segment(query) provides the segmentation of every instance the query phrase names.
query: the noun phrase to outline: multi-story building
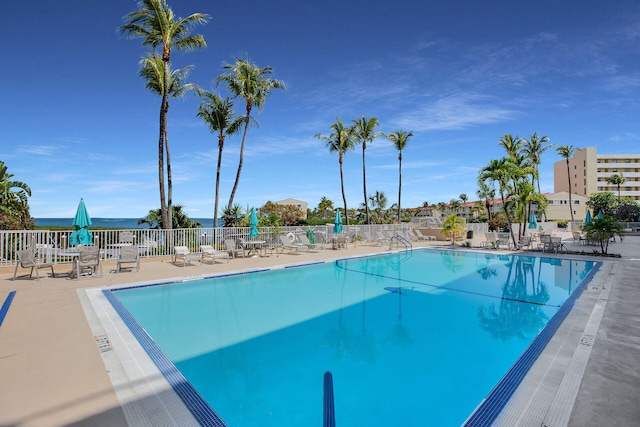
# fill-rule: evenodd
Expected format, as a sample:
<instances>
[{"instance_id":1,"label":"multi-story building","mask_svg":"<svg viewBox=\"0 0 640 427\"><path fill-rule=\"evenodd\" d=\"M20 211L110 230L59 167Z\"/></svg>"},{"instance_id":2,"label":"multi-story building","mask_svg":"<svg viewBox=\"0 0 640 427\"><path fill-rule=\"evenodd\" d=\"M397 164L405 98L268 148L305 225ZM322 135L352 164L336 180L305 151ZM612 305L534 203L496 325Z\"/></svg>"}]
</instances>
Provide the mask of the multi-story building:
<instances>
[{"instance_id":1,"label":"multi-story building","mask_svg":"<svg viewBox=\"0 0 640 427\"><path fill-rule=\"evenodd\" d=\"M569 183L566 160L561 160L554 163L554 192L558 193L563 191L587 197L596 192L611 191L617 194L618 190L617 185L608 183L606 179L615 174L622 175L626 181L620 187L620 196L640 200L640 154L598 154L593 146L582 149L576 150L573 157L569 160L569 171L571 178L571 189L569 189Z\"/></svg>"}]
</instances>

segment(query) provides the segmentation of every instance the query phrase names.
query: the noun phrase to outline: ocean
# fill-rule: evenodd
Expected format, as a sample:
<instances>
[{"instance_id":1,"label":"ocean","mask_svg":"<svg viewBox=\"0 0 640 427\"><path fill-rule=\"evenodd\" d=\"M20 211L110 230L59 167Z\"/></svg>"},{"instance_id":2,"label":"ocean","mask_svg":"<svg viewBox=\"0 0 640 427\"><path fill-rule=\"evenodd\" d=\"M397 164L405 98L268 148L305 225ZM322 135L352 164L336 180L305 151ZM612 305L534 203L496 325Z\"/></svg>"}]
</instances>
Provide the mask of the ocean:
<instances>
[{"instance_id":1,"label":"ocean","mask_svg":"<svg viewBox=\"0 0 640 427\"><path fill-rule=\"evenodd\" d=\"M138 218L92 218L92 224L89 228L125 229L146 229L149 227L145 224L138 225ZM71 227L74 218L35 218L36 225L40 227L63 226ZM204 228L213 228L213 218L192 218L192 220L200 222Z\"/></svg>"}]
</instances>

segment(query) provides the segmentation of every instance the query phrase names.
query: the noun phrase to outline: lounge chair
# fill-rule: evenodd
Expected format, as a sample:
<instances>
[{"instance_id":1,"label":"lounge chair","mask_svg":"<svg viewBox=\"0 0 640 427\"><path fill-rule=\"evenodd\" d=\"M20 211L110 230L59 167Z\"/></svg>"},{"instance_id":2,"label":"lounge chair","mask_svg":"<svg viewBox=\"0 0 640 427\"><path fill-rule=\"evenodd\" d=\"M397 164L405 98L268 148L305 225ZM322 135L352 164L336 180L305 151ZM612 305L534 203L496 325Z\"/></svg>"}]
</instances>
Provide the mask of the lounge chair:
<instances>
[{"instance_id":1,"label":"lounge chair","mask_svg":"<svg viewBox=\"0 0 640 427\"><path fill-rule=\"evenodd\" d=\"M77 281L81 277L102 277L102 264L100 258L100 248L97 246L79 246L79 255L74 260L74 268L72 274ZM97 273L99 268L99 274Z\"/></svg>"},{"instance_id":2,"label":"lounge chair","mask_svg":"<svg viewBox=\"0 0 640 427\"><path fill-rule=\"evenodd\" d=\"M39 281L39 268L51 268L52 277L56 277L55 276L52 263L49 262L45 263L37 263L34 253L27 249L28 250L18 250L17 253L18 258L14 272L13 279L15 281L18 267L31 269L28 277L31 278L35 268L36 273L36 277ZM26 275L18 277L27 277Z\"/></svg>"},{"instance_id":3,"label":"lounge chair","mask_svg":"<svg viewBox=\"0 0 640 427\"><path fill-rule=\"evenodd\" d=\"M183 266L184 268L189 261L189 263L193 260L198 260L202 265L202 253L196 252L191 252L187 246L175 246L174 249L173 260L171 261L175 264L178 259L182 259Z\"/></svg>"},{"instance_id":4,"label":"lounge chair","mask_svg":"<svg viewBox=\"0 0 640 427\"><path fill-rule=\"evenodd\" d=\"M497 233L493 232L485 232L485 241L481 243L484 248L497 248L497 242L498 238Z\"/></svg>"},{"instance_id":5,"label":"lounge chair","mask_svg":"<svg viewBox=\"0 0 640 427\"><path fill-rule=\"evenodd\" d=\"M130 231L123 231L119 233L119 244L122 245L132 245L135 238L134 234Z\"/></svg>"},{"instance_id":6,"label":"lounge chair","mask_svg":"<svg viewBox=\"0 0 640 427\"><path fill-rule=\"evenodd\" d=\"M372 237L370 232L364 231L363 233L367 242L374 245L378 245L382 244L382 242L380 238L374 238Z\"/></svg>"},{"instance_id":7,"label":"lounge chair","mask_svg":"<svg viewBox=\"0 0 640 427\"><path fill-rule=\"evenodd\" d=\"M524 248L531 249L532 241L532 240L531 236L522 236L519 240L518 245L518 249L522 249Z\"/></svg>"},{"instance_id":8,"label":"lounge chair","mask_svg":"<svg viewBox=\"0 0 640 427\"><path fill-rule=\"evenodd\" d=\"M326 249L326 245L319 243L311 243L309 239L306 235L302 234L301 234L297 236L299 240L302 245L306 245L309 249L310 250L322 249L322 250Z\"/></svg>"},{"instance_id":9,"label":"lounge chair","mask_svg":"<svg viewBox=\"0 0 640 427\"><path fill-rule=\"evenodd\" d=\"M280 235L279 238L282 245L281 247L282 249L281 253L283 253L285 249L287 249L291 251L295 251L297 253L302 250L308 252L310 248L306 245L299 243L292 243L286 235Z\"/></svg>"},{"instance_id":10,"label":"lounge chair","mask_svg":"<svg viewBox=\"0 0 640 427\"><path fill-rule=\"evenodd\" d=\"M577 231L573 231L572 233L573 239L573 243L575 244L582 245L586 244L586 236Z\"/></svg>"},{"instance_id":11,"label":"lounge chair","mask_svg":"<svg viewBox=\"0 0 640 427\"><path fill-rule=\"evenodd\" d=\"M415 229L414 232L416 236L417 236L419 240L424 240L435 241L437 237L429 235L424 235L421 231L420 229Z\"/></svg>"},{"instance_id":12,"label":"lounge chair","mask_svg":"<svg viewBox=\"0 0 640 427\"><path fill-rule=\"evenodd\" d=\"M116 273L119 273L123 264L135 264L137 273L139 271L140 263L139 249L135 246L122 246L119 251L119 256L118 254Z\"/></svg>"},{"instance_id":13,"label":"lounge chair","mask_svg":"<svg viewBox=\"0 0 640 427\"><path fill-rule=\"evenodd\" d=\"M207 257L211 258L212 265L214 264L216 259L226 259L228 263L230 258L228 251L217 250L211 245L201 245L200 250L202 254L203 260Z\"/></svg>"},{"instance_id":14,"label":"lounge chair","mask_svg":"<svg viewBox=\"0 0 640 427\"><path fill-rule=\"evenodd\" d=\"M230 239L225 239L224 241L226 250L228 251L230 255L235 259L236 255L241 253L243 258L245 257L245 253L244 248L242 244L238 244L236 240Z\"/></svg>"}]
</instances>

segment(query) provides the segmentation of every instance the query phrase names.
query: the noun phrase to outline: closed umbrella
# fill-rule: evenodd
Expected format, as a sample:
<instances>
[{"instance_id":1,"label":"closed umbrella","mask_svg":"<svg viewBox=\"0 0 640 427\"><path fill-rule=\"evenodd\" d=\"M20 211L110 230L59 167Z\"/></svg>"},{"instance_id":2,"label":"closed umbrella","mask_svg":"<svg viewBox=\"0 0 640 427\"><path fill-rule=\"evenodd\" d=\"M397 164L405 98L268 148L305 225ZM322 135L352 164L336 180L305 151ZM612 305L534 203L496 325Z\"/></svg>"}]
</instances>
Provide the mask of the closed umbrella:
<instances>
[{"instance_id":1,"label":"closed umbrella","mask_svg":"<svg viewBox=\"0 0 640 427\"><path fill-rule=\"evenodd\" d=\"M531 212L529 220L529 224L528 228L531 229L536 229L537 227L537 220L535 215L534 212Z\"/></svg>"},{"instance_id":2,"label":"closed umbrella","mask_svg":"<svg viewBox=\"0 0 640 427\"><path fill-rule=\"evenodd\" d=\"M334 220L334 232L337 233L342 233L343 231L343 227L342 222L341 215L339 210L336 210L336 216Z\"/></svg>"},{"instance_id":3,"label":"closed umbrella","mask_svg":"<svg viewBox=\"0 0 640 427\"><path fill-rule=\"evenodd\" d=\"M76 228L71 234L69 240L70 245L75 246L80 244L85 245L91 245L93 242L91 233L87 229L92 223L91 219L87 212L85 204L82 198L81 199L77 211L72 224Z\"/></svg>"},{"instance_id":4,"label":"closed umbrella","mask_svg":"<svg viewBox=\"0 0 640 427\"><path fill-rule=\"evenodd\" d=\"M257 230L258 224L258 219L255 210L256 209L252 207L250 217L250 230L249 235L250 237L254 237L258 235L259 233L258 228Z\"/></svg>"},{"instance_id":5,"label":"closed umbrella","mask_svg":"<svg viewBox=\"0 0 640 427\"><path fill-rule=\"evenodd\" d=\"M587 210L585 221L585 224L590 224L592 221L592 216L590 210Z\"/></svg>"},{"instance_id":6,"label":"closed umbrella","mask_svg":"<svg viewBox=\"0 0 640 427\"><path fill-rule=\"evenodd\" d=\"M598 215L598 219L602 219L603 217L603 212L601 211L599 211Z\"/></svg>"},{"instance_id":7,"label":"closed umbrella","mask_svg":"<svg viewBox=\"0 0 640 427\"><path fill-rule=\"evenodd\" d=\"M309 228L306 233L308 240L309 238L310 243L315 244L315 235L312 229Z\"/></svg>"}]
</instances>

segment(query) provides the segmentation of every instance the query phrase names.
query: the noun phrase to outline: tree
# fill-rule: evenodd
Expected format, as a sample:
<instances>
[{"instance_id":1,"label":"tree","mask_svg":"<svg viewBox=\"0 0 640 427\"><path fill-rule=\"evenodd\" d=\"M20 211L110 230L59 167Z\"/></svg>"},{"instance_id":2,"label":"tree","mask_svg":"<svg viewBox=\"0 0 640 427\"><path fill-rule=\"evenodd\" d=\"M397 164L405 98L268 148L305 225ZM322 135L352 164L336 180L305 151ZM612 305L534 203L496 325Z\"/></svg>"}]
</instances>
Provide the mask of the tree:
<instances>
[{"instance_id":1,"label":"tree","mask_svg":"<svg viewBox=\"0 0 640 427\"><path fill-rule=\"evenodd\" d=\"M163 221L167 228L171 228L171 196L166 200L164 177L164 153L167 149L167 169L170 170L170 161L168 157L168 144L166 148L168 102L170 93L169 87L171 51L174 47L179 51L195 49L205 47L206 43L203 36L199 34L191 35L191 28L197 25L206 23L208 19L207 15L200 13L194 13L185 18L176 17L174 13L165 0L141 0L138 4L139 10L130 13L125 17L126 23L119 29L122 35L130 37L141 37L143 46L150 46L153 50L161 48L162 52L161 58L163 67L162 99L161 103L158 150L159 161L158 161L161 213ZM171 185L169 181L167 191L171 193Z\"/></svg>"},{"instance_id":2,"label":"tree","mask_svg":"<svg viewBox=\"0 0 640 427\"><path fill-rule=\"evenodd\" d=\"M332 201L326 197L323 196L320 201L318 205L318 211L320 218L325 219L327 219L327 212L331 211L332 212L335 210L334 205Z\"/></svg>"},{"instance_id":3,"label":"tree","mask_svg":"<svg viewBox=\"0 0 640 427\"><path fill-rule=\"evenodd\" d=\"M461 202L461 207L463 207L463 214L466 209L466 204L468 200L468 197L466 193L463 193L459 195L459 199Z\"/></svg>"},{"instance_id":4,"label":"tree","mask_svg":"<svg viewBox=\"0 0 640 427\"><path fill-rule=\"evenodd\" d=\"M516 244L515 237L512 230L511 217L508 211L508 206L505 195L509 190L509 183L514 173L514 165L509 158L503 158L499 160L491 160L488 165L481 169L478 181L481 182L485 182L498 183L503 209L514 246Z\"/></svg>"},{"instance_id":5,"label":"tree","mask_svg":"<svg viewBox=\"0 0 640 427\"><path fill-rule=\"evenodd\" d=\"M640 215L640 205L634 200L630 198L624 198L618 202L614 217L619 221L631 222L635 222L639 221Z\"/></svg>"},{"instance_id":6,"label":"tree","mask_svg":"<svg viewBox=\"0 0 640 427\"><path fill-rule=\"evenodd\" d=\"M619 236L622 241L624 234L623 227L613 218L609 216L603 215L602 219L597 216L593 219L591 223L585 225L584 230L587 236L587 240L594 242L599 243L603 254L607 254L609 241L616 236Z\"/></svg>"},{"instance_id":7,"label":"tree","mask_svg":"<svg viewBox=\"0 0 640 427\"><path fill-rule=\"evenodd\" d=\"M406 146L409 140L414 134L410 131L398 130L386 136L393 144L398 151L399 169L399 188L398 192L397 215L397 220L399 224L401 221L401 200L402 178L402 151Z\"/></svg>"},{"instance_id":8,"label":"tree","mask_svg":"<svg viewBox=\"0 0 640 427\"><path fill-rule=\"evenodd\" d=\"M451 245L455 244L455 240L462 237L462 233L464 232L464 220L453 213L446 218L442 223L443 231L451 240Z\"/></svg>"},{"instance_id":9,"label":"tree","mask_svg":"<svg viewBox=\"0 0 640 427\"><path fill-rule=\"evenodd\" d=\"M214 220L214 228L216 228L218 223L218 215L219 193L221 162L225 137L237 133L245 119L244 117L235 117L235 113L233 109L233 101L229 98L224 98L212 92L205 91L201 91L200 95L202 100L198 110L197 117L201 118L207 125L212 133L218 135L218 154L215 185Z\"/></svg>"},{"instance_id":10,"label":"tree","mask_svg":"<svg viewBox=\"0 0 640 427\"><path fill-rule=\"evenodd\" d=\"M618 194L618 201L620 201L620 186L626 182L626 178L621 173L619 174L614 174L609 177L606 178L606 180L609 184L616 185Z\"/></svg>"},{"instance_id":11,"label":"tree","mask_svg":"<svg viewBox=\"0 0 640 427\"><path fill-rule=\"evenodd\" d=\"M325 146L329 149L330 152L337 152L339 156L339 163L341 188L344 206L345 225L349 225L349 212L347 208L347 204L346 195L344 187L344 178L343 169L344 153L355 150L355 137L352 129L344 126L341 119L337 118L336 122L331 125L331 132L329 136L327 136L320 134L316 134L315 137L325 142Z\"/></svg>"},{"instance_id":12,"label":"tree","mask_svg":"<svg viewBox=\"0 0 640 427\"><path fill-rule=\"evenodd\" d=\"M363 117L360 118L353 121L353 131L362 147L363 173L364 204L366 216L366 223L369 224L370 220L369 207L367 201L366 178L365 153L367 145L367 142L371 142L378 137L384 134L374 129L379 125L378 119L374 117L369 118Z\"/></svg>"},{"instance_id":13,"label":"tree","mask_svg":"<svg viewBox=\"0 0 640 427\"><path fill-rule=\"evenodd\" d=\"M172 227L164 227L163 221L160 209L156 209L150 210L147 216L138 220L138 224L146 224L153 229L161 228L165 229L170 228L175 228L179 229L184 228L194 228L203 227L203 224L197 221L192 220L184 211L184 205L179 204L174 206L173 213L173 221Z\"/></svg>"},{"instance_id":14,"label":"tree","mask_svg":"<svg viewBox=\"0 0 640 427\"><path fill-rule=\"evenodd\" d=\"M454 198L450 200L449 205L450 209L454 212L453 213L457 214L459 209L460 209L461 205L459 200Z\"/></svg>"},{"instance_id":15,"label":"tree","mask_svg":"<svg viewBox=\"0 0 640 427\"><path fill-rule=\"evenodd\" d=\"M260 212L265 215L274 216L277 218L277 225L284 226L289 226L298 224L302 218L303 214L302 210L296 206L279 204L268 201L264 206L260 208Z\"/></svg>"},{"instance_id":16,"label":"tree","mask_svg":"<svg viewBox=\"0 0 640 427\"><path fill-rule=\"evenodd\" d=\"M376 213L378 219L377 223L384 223L385 221L384 215L384 211L387 205L388 200L384 192L376 191L375 195L369 196L369 203Z\"/></svg>"},{"instance_id":17,"label":"tree","mask_svg":"<svg viewBox=\"0 0 640 427\"><path fill-rule=\"evenodd\" d=\"M477 194L479 198L484 200L486 212L487 212L488 220L492 220L491 219L493 215L492 211L493 201L495 197L495 189L486 184L483 180L478 182L479 189L477 190Z\"/></svg>"},{"instance_id":18,"label":"tree","mask_svg":"<svg viewBox=\"0 0 640 427\"><path fill-rule=\"evenodd\" d=\"M535 169L535 174L532 174L532 185L537 185L537 193L541 194L539 175L539 166L541 163L541 157L544 152L552 146L551 144L544 146L550 139L546 136L538 137L537 132L534 132L529 139L523 139L522 152L530 159L532 164ZM546 222L546 212L544 215Z\"/></svg>"},{"instance_id":19,"label":"tree","mask_svg":"<svg viewBox=\"0 0 640 427\"><path fill-rule=\"evenodd\" d=\"M234 97L241 98L245 100L246 113L244 117L245 121L244 131L240 149L239 162L235 180L229 200L228 207L232 207L235 195L239 182L243 165L243 156L248 130L251 120L251 114L253 107L257 108L259 113L262 109L267 99L273 90L279 89L286 90L285 83L279 80L270 78L273 72L271 67L260 68L255 64L250 63L248 59L244 60L237 58L234 64L226 63L223 67L224 73L217 78L218 83L224 82ZM256 121L252 122L257 125Z\"/></svg>"},{"instance_id":20,"label":"tree","mask_svg":"<svg viewBox=\"0 0 640 427\"><path fill-rule=\"evenodd\" d=\"M240 222L244 215L241 205L235 204L230 207L228 206L224 207L222 212L223 226L226 227L235 227Z\"/></svg>"},{"instance_id":21,"label":"tree","mask_svg":"<svg viewBox=\"0 0 640 427\"><path fill-rule=\"evenodd\" d=\"M516 135L515 137L510 134L504 134L502 138L499 141L499 145L504 148L509 158L513 158L517 156L523 144L523 140Z\"/></svg>"},{"instance_id":22,"label":"tree","mask_svg":"<svg viewBox=\"0 0 640 427\"><path fill-rule=\"evenodd\" d=\"M0 161L0 229L30 229L34 228L34 223L29 211L28 199L32 193L30 187L25 183L21 181L13 180L14 175L7 172L8 168L3 161Z\"/></svg>"},{"instance_id":23,"label":"tree","mask_svg":"<svg viewBox=\"0 0 640 427\"><path fill-rule=\"evenodd\" d=\"M565 159L567 168L567 174L568 182L569 206L571 217L571 221L574 221L573 209L572 198L571 175L570 173L569 160L573 155L575 151L575 147L572 145L566 145L564 146L560 146L556 148L558 154Z\"/></svg>"},{"instance_id":24,"label":"tree","mask_svg":"<svg viewBox=\"0 0 640 427\"><path fill-rule=\"evenodd\" d=\"M614 216L617 208L617 201L614 194L608 191L606 192L600 192L592 193L586 203L589 208L591 208L594 216L601 212L606 216Z\"/></svg>"},{"instance_id":25,"label":"tree","mask_svg":"<svg viewBox=\"0 0 640 427\"><path fill-rule=\"evenodd\" d=\"M168 86L168 98L183 98L189 90L198 90L197 86L189 83L185 83L187 77L192 68L191 66L184 67L183 69L171 70L170 66L166 67L160 56L152 52L142 59L140 63L141 67L139 74L146 82L146 88L152 92L160 96L164 94L164 88L165 82ZM170 158L170 152L168 134L168 130L165 124L164 128L163 137L166 156L167 184L167 212L172 217L172 176ZM166 105L161 105L160 113L161 117L165 115L164 121L166 125L166 113L169 107L169 103L167 99ZM169 71L169 77L164 75L167 70ZM166 106L166 111L162 111Z\"/></svg>"}]
</instances>

